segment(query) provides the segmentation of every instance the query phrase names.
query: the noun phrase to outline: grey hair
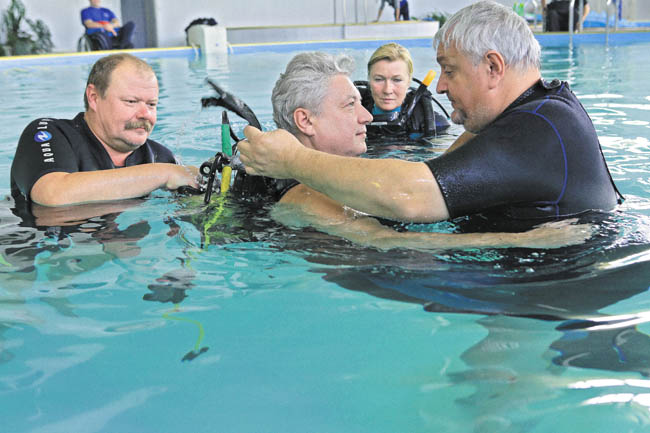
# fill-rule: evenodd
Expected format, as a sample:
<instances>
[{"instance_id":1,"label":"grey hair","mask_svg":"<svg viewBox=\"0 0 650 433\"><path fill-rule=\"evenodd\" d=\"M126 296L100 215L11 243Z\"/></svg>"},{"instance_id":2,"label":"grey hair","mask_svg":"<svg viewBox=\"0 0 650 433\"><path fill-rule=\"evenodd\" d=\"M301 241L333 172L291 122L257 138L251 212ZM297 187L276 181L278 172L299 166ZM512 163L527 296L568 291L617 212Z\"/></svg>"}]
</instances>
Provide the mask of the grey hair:
<instances>
[{"instance_id":1,"label":"grey hair","mask_svg":"<svg viewBox=\"0 0 650 433\"><path fill-rule=\"evenodd\" d=\"M434 48L441 46L446 50L453 44L456 49L469 57L474 65L478 65L489 50L495 50L503 56L507 65L519 70L539 69L541 51L540 46L525 20L509 8L493 1L484 0L475 3L462 9L455 14L439 29L434 38Z\"/></svg>"},{"instance_id":2,"label":"grey hair","mask_svg":"<svg viewBox=\"0 0 650 433\"><path fill-rule=\"evenodd\" d=\"M293 116L294 111L298 108L304 108L316 115L320 114L321 104L328 91L330 78L341 74L349 76L353 73L355 65L354 61L349 55L340 55L336 56L322 52L305 52L297 55L288 63L285 72L281 74L272 92L273 117L278 128L285 129L294 134L298 132Z\"/></svg>"}]
</instances>

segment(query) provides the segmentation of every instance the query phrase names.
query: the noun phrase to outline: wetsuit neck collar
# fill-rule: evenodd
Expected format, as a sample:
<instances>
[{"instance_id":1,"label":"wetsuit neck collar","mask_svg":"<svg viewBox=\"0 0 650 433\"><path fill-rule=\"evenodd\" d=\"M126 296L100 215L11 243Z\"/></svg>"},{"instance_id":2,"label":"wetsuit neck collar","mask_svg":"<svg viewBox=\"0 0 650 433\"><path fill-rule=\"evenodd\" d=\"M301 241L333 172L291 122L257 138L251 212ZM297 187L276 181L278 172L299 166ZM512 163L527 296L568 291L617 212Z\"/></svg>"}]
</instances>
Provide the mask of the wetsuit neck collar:
<instances>
[{"instance_id":1,"label":"wetsuit neck collar","mask_svg":"<svg viewBox=\"0 0 650 433\"><path fill-rule=\"evenodd\" d=\"M111 158L109 153L99 139L95 135L90 128L85 118L85 112L81 112L73 119L80 124L84 134L92 144L94 151L98 158L105 159L110 162L112 168L126 167L128 166L141 164L147 162L153 162L153 156L147 145L149 141L148 139L144 144L133 151L126 157L123 166L116 166Z\"/></svg>"},{"instance_id":2,"label":"wetsuit neck collar","mask_svg":"<svg viewBox=\"0 0 650 433\"><path fill-rule=\"evenodd\" d=\"M518 97L503 111L506 112L521 105L531 98L537 97L545 94L550 90L557 89L561 87L564 83L556 79L548 82L541 78L525 91Z\"/></svg>"},{"instance_id":3,"label":"wetsuit neck collar","mask_svg":"<svg viewBox=\"0 0 650 433\"><path fill-rule=\"evenodd\" d=\"M371 114L374 115L384 114L396 112L401 112L401 106L399 106L392 110L386 111L381 109L375 105L373 104L372 110Z\"/></svg>"}]
</instances>

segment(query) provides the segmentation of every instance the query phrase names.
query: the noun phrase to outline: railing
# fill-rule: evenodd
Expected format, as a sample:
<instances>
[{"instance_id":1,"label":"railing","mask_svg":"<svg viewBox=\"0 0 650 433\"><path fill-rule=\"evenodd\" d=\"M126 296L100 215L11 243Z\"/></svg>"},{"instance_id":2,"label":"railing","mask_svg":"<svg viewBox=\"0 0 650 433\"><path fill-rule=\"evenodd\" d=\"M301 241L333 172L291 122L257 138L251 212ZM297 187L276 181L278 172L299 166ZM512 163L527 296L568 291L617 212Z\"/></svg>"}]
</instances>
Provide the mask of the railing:
<instances>
[{"instance_id":1,"label":"railing","mask_svg":"<svg viewBox=\"0 0 650 433\"><path fill-rule=\"evenodd\" d=\"M610 27L610 12L612 5L614 10L614 30L617 31L618 29L618 22L619 22L617 2L621 0L607 0L606 7L606 43L609 39Z\"/></svg>"},{"instance_id":2,"label":"railing","mask_svg":"<svg viewBox=\"0 0 650 433\"><path fill-rule=\"evenodd\" d=\"M574 19L575 9L574 11L575 4L575 0L570 0L569 9L568 29L569 35L569 44L572 45L573 43L574 25ZM582 17L584 14L584 0L579 0L578 17L579 17L578 22L578 31L582 31Z\"/></svg>"},{"instance_id":3,"label":"railing","mask_svg":"<svg viewBox=\"0 0 650 433\"><path fill-rule=\"evenodd\" d=\"M605 25L606 29L606 43L609 43L610 23L610 12L613 8L614 16L614 31L618 31L619 18L618 13L619 13L618 8L620 0L606 0L605 8L606 12L606 21ZM571 47L573 43L574 23L574 10L575 0L570 0L569 11L569 43ZM579 17L579 31L582 31L582 17L584 13L584 0L579 0L579 11L578 9Z\"/></svg>"},{"instance_id":4,"label":"railing","mask_svg":"<svg viewBox=\"0 0 650 433\"><path fill-rule=\"evenodd\" d=\"M537 27L538 23L537 19L538 15L538 11L542 13L543 16L543 12L541 9L541 3L536 0L527 0L525 3L524 9L530 12L531 10L534 17L534 19L533 24L535 29ZM542 22L542 30L544 24Z\"/></svg>"}]
</instances>

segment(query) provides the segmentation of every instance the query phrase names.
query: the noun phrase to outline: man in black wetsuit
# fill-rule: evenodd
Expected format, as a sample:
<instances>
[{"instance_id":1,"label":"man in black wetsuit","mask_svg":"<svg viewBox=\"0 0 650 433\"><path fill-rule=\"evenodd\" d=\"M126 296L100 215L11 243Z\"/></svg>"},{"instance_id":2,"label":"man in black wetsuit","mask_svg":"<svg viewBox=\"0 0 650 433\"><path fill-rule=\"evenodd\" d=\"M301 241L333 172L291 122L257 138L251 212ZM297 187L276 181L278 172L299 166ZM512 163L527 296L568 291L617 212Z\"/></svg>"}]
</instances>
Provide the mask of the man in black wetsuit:
<instances>
[{"instance_id":1,"label":"man in black wetsuit","mask_svg":"<svg viewBox=\"0 0 650 433\"><path fill-rule=\"evenodd\" d=\"M277 180L256 176L249 176L239 171L231 192L250 198L256 195L279 203L272 210L273 218L291 227L308 225L322 231L360 243L380 248L405 247L424 249L456 248L485 246L500 247L518 246L549 247L582 242L588 235L588 231L579 226L545 226L528 232L512 234L494 233L472 234L453 234L410 232L398 232L371 217L352 210L310 187L292 179ZM366 151L366 126L373 118L361 103L361 95L349 78L354 69L354 62L348 55L335 56L321 52L307 52L296 55L288 64L286 70L277 81L272 93L273 117L278 127L291 132L301 147L337 156L358 156Z\"/></svg>"},{"instance_id":2,"label":"man in black wetsuit","mask_svg":"<svg viewBox=\"0 0 650 433\"><path fill-rule=\"evenodd\" d=\"M369 214L396 220L428 222L481 213L498 218L554 218L578 214L592 210L611 210L621 198L614 185L604 159L595 129L584 109L566 83L555 81L548 83L540 78L540 48L526 22L510 9L491 1L480 1L461 10L449 19L436 35L434 42L442 72L437 87L438 93L446 93L453 105L452 121L464 125L466 131L443 156L424 162L413 162L391 159L372 160L337 157L302 147L291 135L281 130L263 133L251 127L245 128L247 139L239 144L241 159L249 173L279 178L293 178L341 203Z\"/></svg>"},{"instance_id":3,"label":"man in black wetsuit","mask_svg":"<svg viewBox=\"0 0 650 433\"><path fill-rule=\"evenodd\" d=\"M34 202L46 206L56 206L140 197L158 188L174 189L187 185L196 187L197 168L178 165L171 151L162 145L148 138L155 124L158 99L158 84L154 72L146 62L129 54L116 54L99 59L91 70L84 96L85 112L80 113L72 120L41 118L30 123L21 135L11 169L11 191L17 204Z\"/></svg>"}]
</instances>

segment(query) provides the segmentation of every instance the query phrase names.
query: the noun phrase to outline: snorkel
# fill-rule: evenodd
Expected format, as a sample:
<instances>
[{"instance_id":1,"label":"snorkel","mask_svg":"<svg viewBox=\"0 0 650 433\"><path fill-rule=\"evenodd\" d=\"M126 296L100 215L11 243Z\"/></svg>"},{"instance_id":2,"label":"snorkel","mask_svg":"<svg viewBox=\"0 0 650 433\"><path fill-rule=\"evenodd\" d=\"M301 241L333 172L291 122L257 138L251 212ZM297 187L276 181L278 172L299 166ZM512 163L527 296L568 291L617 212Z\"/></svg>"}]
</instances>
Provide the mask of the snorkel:
<instances>
[{"instance_id":1,"label":"snorkel","mask_svg":"<svg viewBox=\"0 0 650 433\"><path fill-rule=\"evenodd\" d=\"M425 92L427 91L428 87L433 81L436 75L435 70L429 70L425 78L421 81L419 86L415 92L413 97L408 106L406 110L402 110L402 114L400 122L405 122L412 114L417 104Z\"/></svg>"},{"instance_id":2,"label":"snorkel","mask_svg":"<svg viewBox=\"0 0 650 433\"><path fill-rule=\"evenodd\" d=\"M414 78L414 81L421 83L416 91L416 95L414 95L414 102L409 105L408 112L409 117L413 111L415 106L427 90L428 87L432 82L436 75L436 71L430 70L422 81L420 81ZM431 96L431 100L436 103L445 115L447 119L450 119L450 116L447 111L444 107L435 97Z\"/></svg>"}]
</instances>

